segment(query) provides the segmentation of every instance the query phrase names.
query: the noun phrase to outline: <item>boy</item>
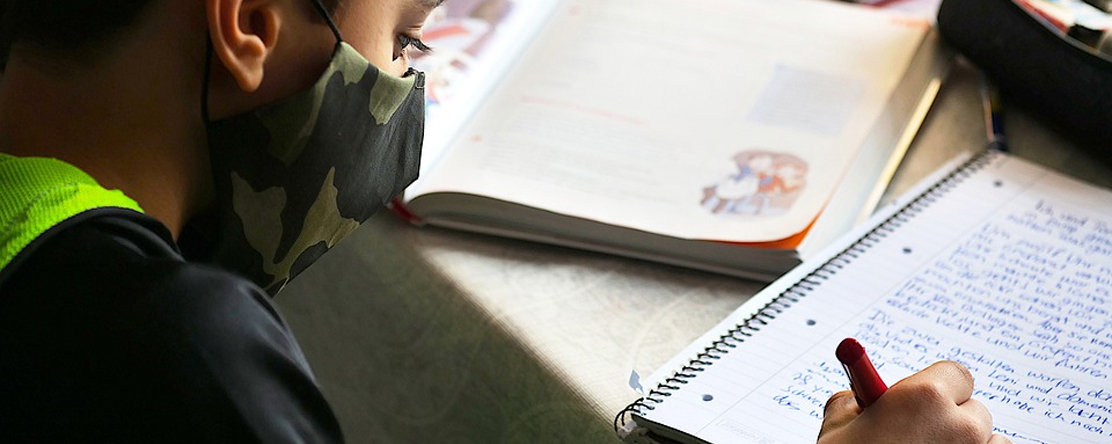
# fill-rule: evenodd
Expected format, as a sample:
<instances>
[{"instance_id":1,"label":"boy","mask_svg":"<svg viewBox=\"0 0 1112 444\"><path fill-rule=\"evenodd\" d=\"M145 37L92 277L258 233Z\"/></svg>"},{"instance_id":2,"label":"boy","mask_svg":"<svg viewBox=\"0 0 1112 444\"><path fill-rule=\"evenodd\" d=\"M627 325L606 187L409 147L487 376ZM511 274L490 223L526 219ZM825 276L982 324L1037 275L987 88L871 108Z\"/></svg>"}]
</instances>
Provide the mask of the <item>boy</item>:
<instances>
[{"instance_id":1,"label":"boy","mask_svg":"<svg viewBox=\"0 0 1112 444\"><path fill-rule=\"evenodd\" d=\"M415 179L423 126L423 76L407 69L407 52L421 47L420 27L438 0L144 0L8 0L1 4L0 45L8 52L0 85L0 442L341 442L340 430L295 341L268 298ZM820 442L1007 442L991 435L991 419L982 405L969 399L973 382L962 366L944 362L898 384L872 408L862 414L850 396L832 398Z\"/></svg>"}]
</instances>

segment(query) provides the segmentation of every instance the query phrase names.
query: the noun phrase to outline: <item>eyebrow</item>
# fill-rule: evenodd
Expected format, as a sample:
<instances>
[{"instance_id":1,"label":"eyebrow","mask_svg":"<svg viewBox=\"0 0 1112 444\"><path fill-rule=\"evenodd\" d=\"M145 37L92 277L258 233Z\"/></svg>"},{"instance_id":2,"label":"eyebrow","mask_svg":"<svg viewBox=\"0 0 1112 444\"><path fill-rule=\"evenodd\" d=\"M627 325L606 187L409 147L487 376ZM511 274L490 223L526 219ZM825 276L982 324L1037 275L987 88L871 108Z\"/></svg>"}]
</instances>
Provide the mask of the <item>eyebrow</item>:
<instances>
[{"instance_id":1,"label":"eyebrow","mask_svg":"<svg viewBox=\"0 0 1112 444\"><path fill-rule=\"evenodd\" d=\"M424 7L431 9L440 6L446 0L414 0L419 4Z\"/></svg>"}]
</instances>

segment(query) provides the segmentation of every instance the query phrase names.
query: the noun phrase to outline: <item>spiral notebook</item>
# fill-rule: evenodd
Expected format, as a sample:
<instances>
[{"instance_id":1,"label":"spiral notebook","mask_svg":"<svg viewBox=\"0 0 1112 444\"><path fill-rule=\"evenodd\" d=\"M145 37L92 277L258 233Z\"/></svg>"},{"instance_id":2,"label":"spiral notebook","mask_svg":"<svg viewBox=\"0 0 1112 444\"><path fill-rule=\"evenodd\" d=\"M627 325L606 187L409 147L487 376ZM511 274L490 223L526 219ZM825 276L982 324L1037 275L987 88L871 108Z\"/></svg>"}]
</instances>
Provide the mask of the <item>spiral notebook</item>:
<instances>
[{"instance_id":1,"label":"spiral notebook","mask_svg":"<svg viewBox=\"0 0 1112 444\"><path fill-rule=\"evenodd\" d=\"M969 367L977 380L974 397L990 407L996 429L1018 443L1112 443L1112 193L1006 154L991 151L955 162L882 211L865 226L761 292L654 375L656 387L622 413L632 413L635 440L656 437L689 443L813 443L820 428L825 402L835 392L848 389L848 381L833 353L844 337L855 337L864 344L883 378L891 384L941 359L955 360Z\"/></svg>"}]
</instances>

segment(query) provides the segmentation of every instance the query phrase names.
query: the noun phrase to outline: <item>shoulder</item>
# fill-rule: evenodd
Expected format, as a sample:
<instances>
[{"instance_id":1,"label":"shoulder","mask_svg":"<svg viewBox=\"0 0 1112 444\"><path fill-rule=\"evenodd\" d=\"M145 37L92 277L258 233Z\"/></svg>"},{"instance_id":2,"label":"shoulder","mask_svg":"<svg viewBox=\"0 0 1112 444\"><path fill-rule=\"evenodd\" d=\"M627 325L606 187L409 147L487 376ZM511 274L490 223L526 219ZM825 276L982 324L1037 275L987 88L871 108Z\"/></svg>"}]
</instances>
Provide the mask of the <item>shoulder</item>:
<instances>
[{"instance_id":1,"label":"shoulder","mask_svg":"<svg viewBox=\"0 0 1112 444\"><path fill-rule=\"evenodd\" d=\"M117 322L128 323L118 331L127 331L154 328L165 335L189 333L194 342L209 336L249 330L238 326L263 324L285 331L281 318L264 293L251 283L228 272L201 264L185 262L167 231L157 222L138 213L123 211L95 211L48 232L19 255L0 277L0 288L4 295L0 300L0 307L19 308L47 307L57 314L73 315L70 321L79 322L81 317L94 318L96 323L106 327ZM77 311L66 307L81 307Z\"/></svg>"},{"instance_id":2,"label":"shoulder","mask_svg":"<svg viewBox=\"0 0 1112 444\"><path fill-rule=\"evenodd\" d=\"M4 438L3 430L46 431L59 442L98 431L110 434L113 442L132 442L127 435L145 430L166 434L174 430L183 441L274 442L299 442L310 436L314 442L340 442L338 426L294 338L265 294L256 285L222 270L183 261L165 230L137 213L99 215L66 227L33 247L0 282L0 355L23 357L18 360L0 360L0 392L14 394L0 399L0 442L20 441Z\"/></svg>"}]
</instances>

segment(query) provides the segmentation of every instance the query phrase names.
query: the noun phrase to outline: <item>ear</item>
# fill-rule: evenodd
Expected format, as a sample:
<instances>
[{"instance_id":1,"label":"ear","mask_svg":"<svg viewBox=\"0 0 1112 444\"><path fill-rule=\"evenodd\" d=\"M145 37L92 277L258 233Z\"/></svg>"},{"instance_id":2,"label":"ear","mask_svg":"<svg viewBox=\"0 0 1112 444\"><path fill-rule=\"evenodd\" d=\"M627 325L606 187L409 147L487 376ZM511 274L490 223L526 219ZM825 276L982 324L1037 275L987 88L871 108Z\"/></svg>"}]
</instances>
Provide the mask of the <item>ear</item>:
<instances>
[{"instance_id":1,"label":"ear","mask_svg":"<svg viewBox=\"0 0 1112 444\"><path fill-rule=\"evenodd\" d=\"M276 2L272 0L206 0L206 9L209 31L214 53L223 64L240 88L246 92L255 92L261 84L264 76L264 66L277 41L282 20Z\"/></svg>"}]
</instances>

